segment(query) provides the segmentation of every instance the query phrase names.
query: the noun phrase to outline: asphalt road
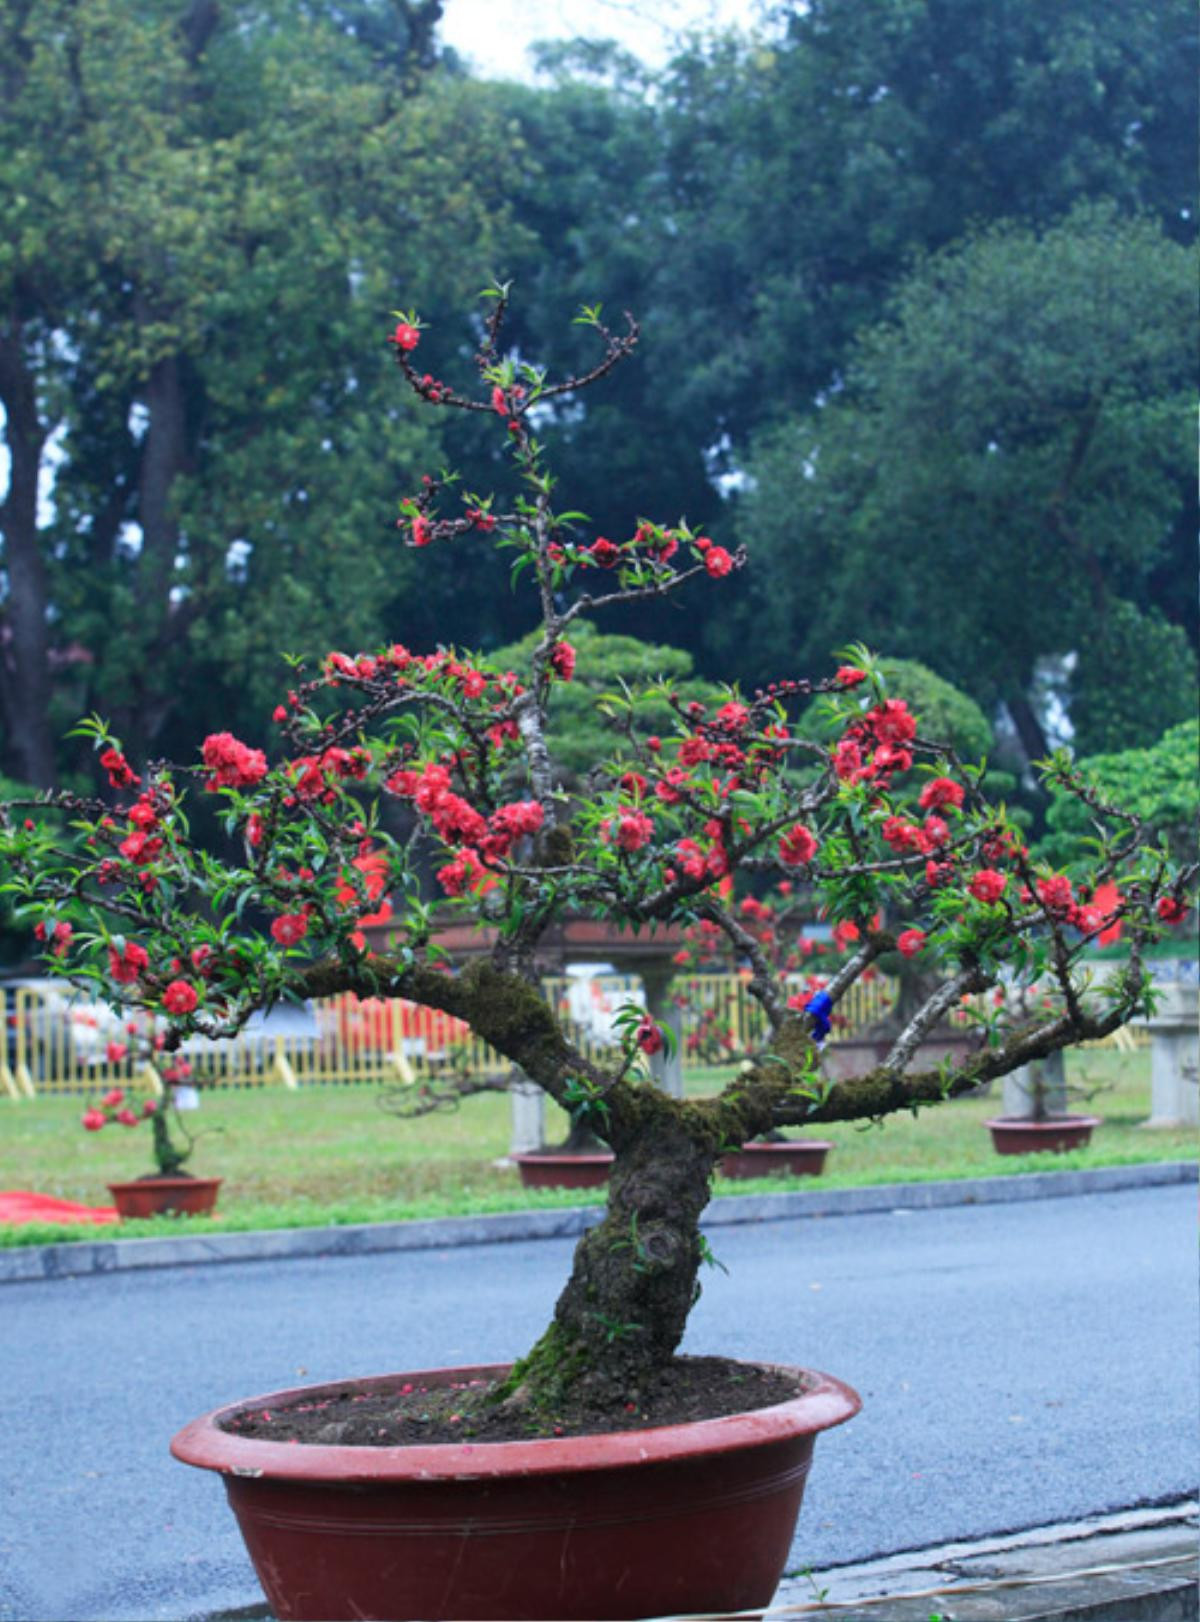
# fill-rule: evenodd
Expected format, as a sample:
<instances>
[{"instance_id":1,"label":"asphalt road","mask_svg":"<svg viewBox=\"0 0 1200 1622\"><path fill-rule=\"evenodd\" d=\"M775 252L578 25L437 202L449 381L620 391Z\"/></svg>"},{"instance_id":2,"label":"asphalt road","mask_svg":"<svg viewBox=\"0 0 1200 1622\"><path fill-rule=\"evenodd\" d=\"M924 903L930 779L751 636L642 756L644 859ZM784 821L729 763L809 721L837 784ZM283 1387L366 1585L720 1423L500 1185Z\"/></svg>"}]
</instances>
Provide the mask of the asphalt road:
<instances>
[{"instance_id":1,"label":"asphalt road","mask_svg":"<svg viewBox=\"0 0 1200 1622\"><path fill-rule=\"evenodd\" d=\"M813 1567L1183 1496L1196 1490L1195 1188L1186 1185L1005 1205L795 1221L713 1230L712 1241L729 1274L710 1274L685 1349L803 1364L836 1373L862 1392L863 1414L820 1440L791 1564ZM167 1454L168 1437L191 1417L224 1401L296 1383L432 1365L508 1359L524 1350L542 1328L567 1268L569 1244L553 1240L460 1250L172 1269L0 1287L0 1618L3 1622L181 1620L262 1600L216 1477L176 1464Z\"/></svg>"}]
</instances>

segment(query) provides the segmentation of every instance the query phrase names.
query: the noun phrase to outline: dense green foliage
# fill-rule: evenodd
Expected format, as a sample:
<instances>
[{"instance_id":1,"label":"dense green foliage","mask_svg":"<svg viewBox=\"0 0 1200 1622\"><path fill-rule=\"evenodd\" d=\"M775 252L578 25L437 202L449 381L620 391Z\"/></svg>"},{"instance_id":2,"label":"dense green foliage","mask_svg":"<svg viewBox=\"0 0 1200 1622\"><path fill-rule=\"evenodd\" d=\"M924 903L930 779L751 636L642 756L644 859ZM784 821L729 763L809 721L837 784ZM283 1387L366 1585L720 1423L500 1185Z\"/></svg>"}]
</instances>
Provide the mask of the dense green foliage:
<instances>
[{"instance_id":1,"label":"dense green foliage","mask_svg":"<svg viewBox=\"0 0 1200 1622\"><path fill-rule=\"evenodd\" d=\"M643 355L593 401L547 411L539 427L591 530L625 539L642 516L740 536L759 559L716 616L690 587L668 625L636 607L620 630L674 644L748 686L861 636L947 674L987 709L1007 702L1030 754L1040 753L1045 669L1073 670L1061 692L1083 752L1146 743L1187 711L1198 627L1185 576L1196 509L1178 401L1189 393L1197 30L1185 0L826 0L782 8L765 33L692 43L657 79L611 49L557 46L538 88L471 81L436 49L435 8L388 0L144 0L0 0L0 398L11 477L0 511L5 580L0 753L12 774L45 784L71 768L61 734L82 709L112 714L135 757L189 748L218 717L260 738L279 673L275 647L368 643L384 635L496 648L529 628L486 547L449 581L421 582L394 541L394 489L432 459L505 472L474 416L433 422L386 392L381 323L391 308L419 306L429 323L421 363L449 376L477 336L452 311L493 273L518 278L517 339L561 368L585 354L569 315L596 298L643 321ZM1133 663L1155 677L1134 695L1112 672ZM802 478L817 445L823 477Z\"/></svg>"},{"instance_id":2,"label":"dense green foliage","mask_svg":"<svg viewBox=\"0 0 1200 1622\"><path fill-rule=\"evenodd\" d=\"M1186 633L1165 620L1163 607L1178 606L1179 580L1157 594L1154 576L1167 538L1182 518L1191 451L1192 356L1186 341L1195 306L1192 257L1149 222L1127 221L1107 208L1082 210L1042 233L1005 225L920 264L902 284L885 324L865 332L853 350L843 389L817 413L793 420L761 441L753 466L754 488L741 505L739 533L765 564L745 614L773 648L790 632L803 658L819 658L833 642L854 634L930 660L985 704L1006 701L1033 758L1046 753L1046 740L1029 700L1043 660L1075 656L1067 695L1079 747L1088 753L1116 738L1145 743L1195 710L1196 667Z\"/></svg>"},{"instance_id":3,"label":"dense green foliage","mask_svg":"<svg viewBox=\"0 0 1200 1622\"><path fill-rule=\"evenodd\" d=\"M1141 818L1166 839L1176 859L1195 859L1200 811L1200 780L1197 769L1200 752L1200 723L1194 720L1172 727L1153 746L1091 757L1080 761L1080 769L1105 800L1115 802ZM1047 815L1048 832L1039 846L1039 855L1058 866L1078 861L1087 851L1085 840L1096 833L1086 806L1075 796L1060 788L1053 793Z\"/></svg>"}]
</instances>

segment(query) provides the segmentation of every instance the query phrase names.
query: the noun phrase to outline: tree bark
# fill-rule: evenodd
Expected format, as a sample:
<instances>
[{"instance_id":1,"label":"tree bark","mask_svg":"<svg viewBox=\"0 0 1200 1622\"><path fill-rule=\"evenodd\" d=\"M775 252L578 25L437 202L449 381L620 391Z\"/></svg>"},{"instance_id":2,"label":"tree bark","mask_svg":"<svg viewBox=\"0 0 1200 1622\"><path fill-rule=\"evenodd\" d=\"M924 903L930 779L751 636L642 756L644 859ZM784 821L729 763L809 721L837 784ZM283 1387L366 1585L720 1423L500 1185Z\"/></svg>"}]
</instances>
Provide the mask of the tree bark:
<instances>
[{"instance_id":1,"label":"tree bark","mask_svg":"<svg viewBox=\"0 0 1200 1622\"><path fill-rule=\"evenodd\" d=\"M705 1253L698 1222L710 1196L711 1175L721 1147L710 1120L692 1114L686 1106L648 1089L642 1095L643 1121L626 1143L617 1143L605 1218L578 1242L568 1283L558 1300L551 1325L530 1354L517 1365L505 1391L510 1401L552 1408L567 1399L604 1408L639 1399L647 1384L674 1357L699 1290L698 1275Z\"/></svg>"},{"instance_id":2,"label":"tree bark","mask_svg":"<svg viewBox=\"0 0 1200 1622\"><path fill-rule=\"evenodd\" d=\"M1046 735L1030 701L1023 692L1006 700L1023 750L1030 764L1049 755L1050 749Z\"/></svg>"},{"instance_id":3,"label":"tree bark","mask_svg":"<svg viewBox=\"0 0 1200 1622\"><path fill-rule=\"evenodd\" d=\"M6 412L6 440L10 458L9 487L0 511L8 589L2 624L4 640L0 662L0 697L6 728L10 769L21 779L38 787L53 787L56 775L49 709L51 687L49 661L48 584L38 525L38 487L46 436L38 409L35 382L24 355L24 331L15 314L0 333L0 399Z\"/></svg>"}]
</instances>

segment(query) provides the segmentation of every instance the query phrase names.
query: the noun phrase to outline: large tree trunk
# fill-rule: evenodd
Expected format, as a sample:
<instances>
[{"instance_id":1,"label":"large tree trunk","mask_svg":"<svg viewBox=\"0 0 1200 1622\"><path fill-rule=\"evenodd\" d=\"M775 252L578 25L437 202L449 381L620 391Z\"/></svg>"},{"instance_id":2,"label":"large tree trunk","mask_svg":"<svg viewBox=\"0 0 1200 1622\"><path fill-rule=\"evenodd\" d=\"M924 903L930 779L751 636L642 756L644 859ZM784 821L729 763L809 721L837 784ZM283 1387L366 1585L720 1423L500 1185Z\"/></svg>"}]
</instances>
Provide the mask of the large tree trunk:
<instances>
[{"instance_id":1,"label":"large tree trunk","mask_svg":"<svg viewBox=\"0 0 1200 1622\"><path fill-rule=\"evenodd\" d=\"M551 1407L567 1398L603 1407L634 1400L676 1352L698 1292L698 1272L705 1255L698 1222L710 1196L710 1178L721 1147L712 1120L649 1090L642 1095L643 1121L627 1143L617 1142L605 1219L579 1240L569 1280L557 1303L553 1322L528 1357L518 1364L508 1388L510 1400Z\"/></svg>"},{"instance_id":2,"label":"large tree trunk","mask_svg":"<svg viewBox=\"0 0 1200 1622\"><path fill-rule=\"evenodd\" d=\"M2 621L3 645L0 660L0 698L6 727L9 765L16 776L39 787L51 787L56 779L53 742L49 717L50 683L47 577L38 526L38 486L46 435L38 410L34 378L25 361L23 326L15 315L0 333L0 398L6 414L6 439L10 460L9 487L0 512L8 590Z\"/></svg>"}]
</instances>

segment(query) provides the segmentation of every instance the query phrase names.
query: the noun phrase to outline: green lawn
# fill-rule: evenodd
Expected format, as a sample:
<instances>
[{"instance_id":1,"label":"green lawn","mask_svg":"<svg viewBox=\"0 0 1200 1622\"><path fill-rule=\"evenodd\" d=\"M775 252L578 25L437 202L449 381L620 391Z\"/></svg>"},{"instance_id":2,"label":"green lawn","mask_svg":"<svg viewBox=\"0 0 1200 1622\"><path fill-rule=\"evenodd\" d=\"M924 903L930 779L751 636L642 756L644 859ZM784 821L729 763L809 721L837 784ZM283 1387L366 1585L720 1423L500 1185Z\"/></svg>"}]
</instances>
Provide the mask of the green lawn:
<instances>
[{"instance_id":1,"label":"green lawn","mask_svg":"<svg viewBox=\"0 0 1200 1622\"><path fill-rule=\"evenodd\" d=\"M455 1112L401 1122L381 1112L374 1088L328 1086L290 1092L280 1087L207 1093L200 1110L186 1117L200 1135L190 1170L224 1177L219 1217L204 1220L205 1231L357 1222L579 1204L579 1193L531 1195L521 1190L514 1170L495 1166L508 1144L509 1106L503 1095L482 1095ZM1138 1126L1149 1112L1149 1051L1124 1056L1110 1049L1069 1054L1068 1079L1106 1088L1083 1108L1104 1118L1088 1149L1063 1156L997 1157L981 1122L1000 1111L999 1097L959 1100L915 1117L895 1116L879 1127L836 1125L818 1133L836 1143L822 1186L852 1186L1193 1157L1196 1137L1187 1130L1147 1131ZM111 1203L104 1184L149 1170L147 1128L84 1133L78 1122L84 1101L75 1097L15 1103L0 1099L0 1189L29 1189L95 1205ZM0 1244L96 1237L95 1228L0 1228ZM122 1235L133 1237L170 1231L179 1218L123 1224ZM718 1185L718 1193L805 1186L805 1179ZM713 1091L729 1071L689 1075L689 1091ZM551 1105L553 1139L565 1132L565 1118Z\"/></svg>"}]
</instances>

